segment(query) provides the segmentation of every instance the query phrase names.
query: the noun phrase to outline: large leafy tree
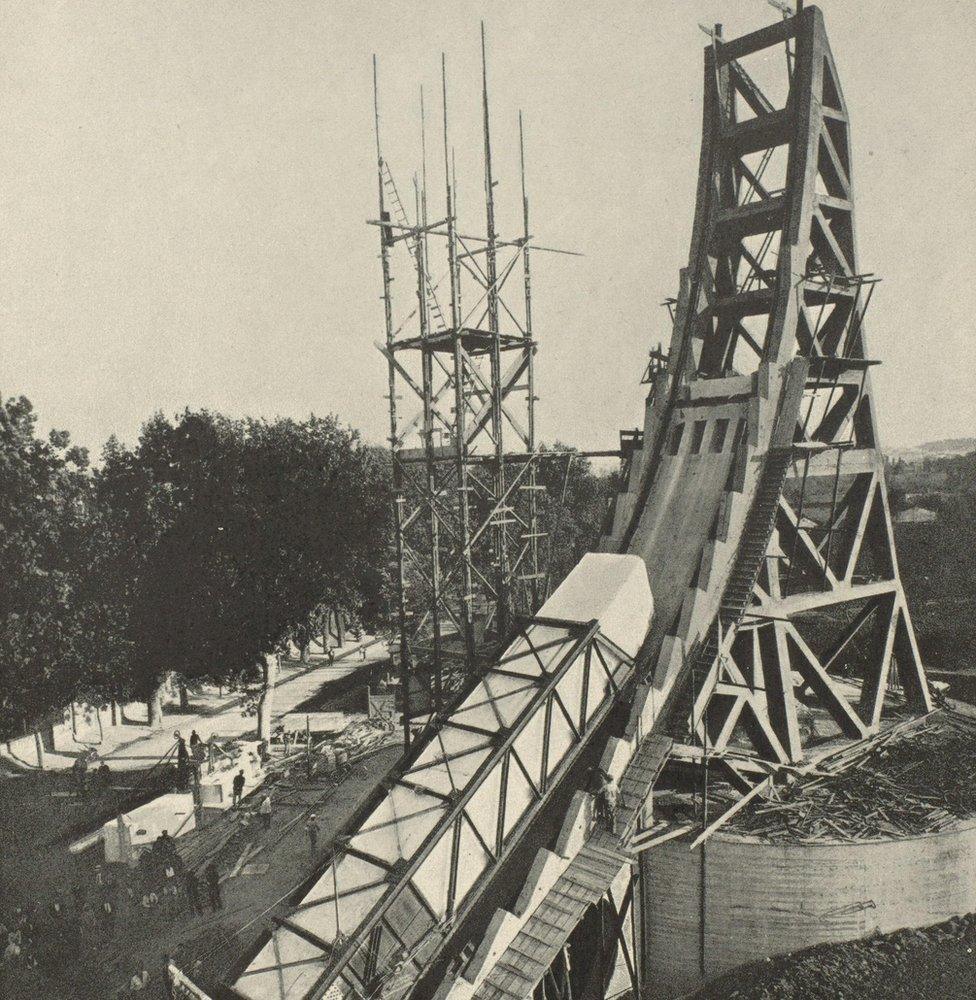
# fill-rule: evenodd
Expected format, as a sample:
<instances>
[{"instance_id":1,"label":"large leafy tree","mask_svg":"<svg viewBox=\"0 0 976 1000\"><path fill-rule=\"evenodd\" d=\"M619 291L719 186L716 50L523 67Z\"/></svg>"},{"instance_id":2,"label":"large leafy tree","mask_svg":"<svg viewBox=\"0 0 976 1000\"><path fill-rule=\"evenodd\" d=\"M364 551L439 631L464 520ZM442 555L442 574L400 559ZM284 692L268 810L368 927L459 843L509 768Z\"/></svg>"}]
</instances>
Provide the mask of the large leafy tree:
<instances>
[{"instance_id":1,"label":"large leafy tree","mask_svg":"<svg viewBox=\"0 0 976 1000\"><path fill-rule=\"evenodd\" d=\"M87 566L80 589L81 610L90 640L90 654L80 681L81 695L96 703L144 698L149 706L150 725L161 724L160 686L168 670L159 653L168 629L165 621L147 623L146 602L149 584L167 553L165 540L185 512L187 491L178 487L175 471L151 446L172 426L159 416L145 424L139 447L131 451L113 437L108 440L93 478L86 558ZM159 609L164 616L172 610L167 606Z\"/></svg>"},{"instance_id":2,"label":"large leafy tree","mask_svg":"<svg viewBox=\"0 0 976 1000\"><path fill-rule=\"evenodd\" d=\"M207 678L224 682L264 680L258 706L258 730L266 737L269 727L269 693L274 685L278 652L288 640L305 643L327 607L352 611L368 621L380 610L388 511L384 471L376 453L362 446L356 434L333 419L233 421L207 412L185 412L175 423L158 416L145 426L137 448L126 463L116 459L115 498L131 499L137 509L125 512L123 538L144 532L145 545L128 546L133 584L127 599L126 646L132 681L147 697L169 670L188 679Z\"/></svg>"},{"instance_id":3,"label":"large leafy tree","mask_svg":"<svg viewBox=\"0 0 976 1000\"><path fill-rule=\"evenodd\" d=\"M84 632L78 610L77 590L86 536L90 482L87 452L71 445L67 432L53 431L45 438L38 436L33 406L25 397L7 399L0 407L0 649L0 725L5 735L15 735L49 722L52 711L66 703L65 693L73 690L84 661Z\"/></svg>"},{"instance_id":4,"label":"large leafy tree","mask_svg":"<svg viewBox=\"0 0 976 1000\"><path fill-rule=\"evenodd\" d=\"M261 655L266 692L272 680L277 651L288 639L302 645L317 626L324 608L354 613L364 621L375 621L381 609L389 508L386 472L375 451L362 447L356 434L340 426L334 418L310 418L304 422L248 420L244 426L244 458L233 520L223 527L222 539L233 570L230 597L222 606L221 631L224 636L247 636L248 653ZM267 695L259 704L259 733L268 735Z\"/></svg>"}]
</instances>

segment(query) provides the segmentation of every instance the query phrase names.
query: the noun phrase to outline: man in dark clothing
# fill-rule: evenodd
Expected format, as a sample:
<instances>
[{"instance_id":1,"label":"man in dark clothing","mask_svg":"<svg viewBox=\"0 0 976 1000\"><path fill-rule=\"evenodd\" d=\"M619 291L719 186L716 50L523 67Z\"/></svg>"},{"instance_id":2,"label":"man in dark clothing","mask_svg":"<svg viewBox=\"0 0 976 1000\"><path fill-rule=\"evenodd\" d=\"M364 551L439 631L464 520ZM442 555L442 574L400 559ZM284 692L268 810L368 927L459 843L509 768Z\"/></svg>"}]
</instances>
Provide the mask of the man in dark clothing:
<instances>
[{"instance_id":1,"label":"man in dark clothing","mask_svg":"<svg viewBox=\"0 0 976 1000\"><path fill-rule=\"evenodd\" d=\"M160 859L161 863L168 863L176 853L174 842L167 830L163 830L154 843L154 850Z\"/></svg>"},{"instance_id":2,"label":"man in dark clothing","mask_svg":"<svg viewBox=\"0 0 976 1000\"><path fill-rule=\"evenodd\" d=\"M189 776L189 754L186 743L179 732L175 733L177 748L177 786L179 791L186 791L188 786Z\"/></svg>"},{"instance_id":3,"label":"man in dark clothing","mask_svg":"<svg viewBox=\"0 0 976 1000\"><path fill-rule=\"evenodd\" d=\"M72 765L73 774L76 790L76 794L80 796L84 795L87 790L88 780L88 761L87 752L83 751L75 760Z\"/></svg>"},{"instance_id":4,"label":"man in dark clothing","mask_svg":"<svg viewBox=\"0 0 976 1000\"><path fill-rule=\"evenodd\" d=\"M219 873L215 863L211 861L206 868L205 873L208 889L211 908L215 911L223 909Z\"/></svg>"},{"instance_id":5,"label":"man in dark clothing","mask_svg":"<svg viewBox=\"0 0 976 1000\"><path fill-rule=\"evenodd\" d=\"M204 910L200 896L200 885L198 877L192 868L188 868L185 875L185 888L189 904L195 914L200 916L204 915Z\"/></svg>"},{"instance_id":6,"label":"man in dark clothing","mask_svg":"<svg viewBox=\"0 0 976 1000\"><path fill-rule=\"evenodd\" d=\"M242 768L233 779L233 798L232 805L235 807L241 803L245 784L245 776Z\"/></svg>"}]
</instances>

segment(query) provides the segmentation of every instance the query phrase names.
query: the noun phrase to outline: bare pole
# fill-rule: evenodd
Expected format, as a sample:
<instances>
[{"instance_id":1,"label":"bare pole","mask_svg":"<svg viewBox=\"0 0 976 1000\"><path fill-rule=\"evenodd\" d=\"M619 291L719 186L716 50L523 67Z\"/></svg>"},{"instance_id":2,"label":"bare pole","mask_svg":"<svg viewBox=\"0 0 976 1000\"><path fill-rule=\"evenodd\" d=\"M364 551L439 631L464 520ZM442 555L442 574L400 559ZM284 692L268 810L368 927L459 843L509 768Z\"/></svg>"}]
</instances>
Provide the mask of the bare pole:
<instances>
[{"instance_id":1,"label":"bare pole","mask_svg":"<svg viewBox=\"0 0 976 1000\"><path fill-rule=\"evenodd\" d=\"M496 236L494 202L494 185L492 167L488 95L485 27L482 21L481 26L483 136L484 140L484 171L487 235L486 259L487 295L487 319L492 337L490 358L491 392L491 424L495 458L494 493L497 500L505 495L505 475L502 427L501 347L498 308ZM500 641L504 638L508 627L508 557L507 518L504 510L499 513L493 532L496 590L496 632Z\"/></svg>"},{"instance_id":2,"label":"bare pole","mask_svg":"<svg viewBox=\"0 0 976 1000\"><path fill-rule=\"evenodd\" d=\"M531 284L529 244L529 203L527 195L523 119L521 109L518 116L519 124L520 173L523 214L523 243L522 252L525 312L524 337L527 354L527 446L530 456L534 456L536 447L535 432L535 411L534 366L535 346L532 340ZM529 494L528 504L530 540L530 574L531 612L535 612L540 604L538 583L539 569L537 487L536 464L534 458L530 457L532 465L529 474L528 490Z\"/></svg>"},{"instance_id":3,"label":"bare pole","mask_svg":"<svg viewBox=\"0 0 976 1000\"><path fill-rule=\"evenodd\" d=\"M422 359L423 425L423 439L429 512L428 540L430 548L432 660L434 710L439 713L443 706L440 638L441 585L440 572L439 517L436 505L437 485L434 446L433 357L427 341L429 336L429 312L427 296L428 278L428 249L427 232L425 111L422 87L420 93L420 113L422 160L421 184L416 190L416 214L418 227L422 227L415 244L418 305Z\"/></svg>"},{"instance_id":4,"label":"bare pole","mask_svg":"<svg viewBox=\"0 0 976 1000\"><path fill-rule=\"evenodd\" d=\"M469 510L466 425L465 375L460 324L460 276L459 272L452 163L449 153L447 89L446 84L446 57L442 53L442 87L444 156L448 226L448 254L449 258L451 327L453 338L453 374L455 397L455 448L458 500L458 553L461 564L461 618L464 632L465 670L469 675L474 669L474 640L472 622L472 556L469 539Z\"/></svg>"},{"instance_id":5,"label":"bare pole","mask_svg":"<svg viewBox=\"0 0 976 1000\"><path fill-rule=\"evenodd\" d=\"M397 378L393 350L395 336L392 312L391 287L392 280L389 254L391 229L381 228L380 253L382 266L385 333L388 361L388 392L390 427L390 442L394 491L393 509L398 576L397 584L398 618L400 637L400 678L404 747L409 750L410 740L409 661L405 596L403 528L403 471L399 457L397 398ZM380 143L377 57L373 54L374 122L377 158L379 211L381 220L388 220L385 202L384 163Z\"/></svg>"}]
</instances>

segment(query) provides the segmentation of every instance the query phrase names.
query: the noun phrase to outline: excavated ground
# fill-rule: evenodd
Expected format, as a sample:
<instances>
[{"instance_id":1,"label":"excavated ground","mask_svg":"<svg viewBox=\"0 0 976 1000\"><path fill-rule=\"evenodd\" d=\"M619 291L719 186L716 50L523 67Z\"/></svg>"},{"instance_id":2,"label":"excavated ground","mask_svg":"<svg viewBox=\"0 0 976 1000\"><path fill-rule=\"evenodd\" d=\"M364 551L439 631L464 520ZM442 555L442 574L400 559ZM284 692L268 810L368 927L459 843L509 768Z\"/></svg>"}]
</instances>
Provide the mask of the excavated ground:
<instances>
[{"instance_id":1,"label":"excavated ground","mask_svg":"<svg viewBox=\"0 0 976 1000\"><path fill-rule=\"evenodd\" d=\"M976 914L968 914L922 930L906 930L840 945L823 945L733 970L694 995L694 1000L958 1000L976 996Z\"/></svg>"}]
</instances>

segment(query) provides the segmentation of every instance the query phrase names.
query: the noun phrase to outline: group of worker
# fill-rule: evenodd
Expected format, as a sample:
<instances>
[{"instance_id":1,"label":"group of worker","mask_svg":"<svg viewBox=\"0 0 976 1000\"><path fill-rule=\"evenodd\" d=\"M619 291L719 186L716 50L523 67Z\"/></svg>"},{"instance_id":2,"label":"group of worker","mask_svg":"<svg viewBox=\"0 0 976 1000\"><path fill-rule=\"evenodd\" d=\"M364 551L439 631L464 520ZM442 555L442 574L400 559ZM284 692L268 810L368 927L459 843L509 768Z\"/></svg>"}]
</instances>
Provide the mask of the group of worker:
<instances>
[{"instance_id":1,"label":"group of worker","mask_svg":"<svg viewBox=\"0 0 976 1000\"><path fill-rule=\"evenodd\" d=\"M72 765L72 778L76 795L82 797L93 791L101 793L111 790L111 771L107 763L103 761L96 767L99 757L98 751L93 748L85 748L75 759Z\"/></svg>"},{"instance_id":2,"label":"group of worker","mask_svg":"<svg viewBox=\"0 0 976 1000\"><path fill-rule=\"evenodd\" d=\"M189 740L189 746L178 730L174 734L176 745L177 785L178 791L188 791L193 767L200 767L206 759L207 754L206 745L194 728L191 733Z\"/></svg>"}]
</instances>

